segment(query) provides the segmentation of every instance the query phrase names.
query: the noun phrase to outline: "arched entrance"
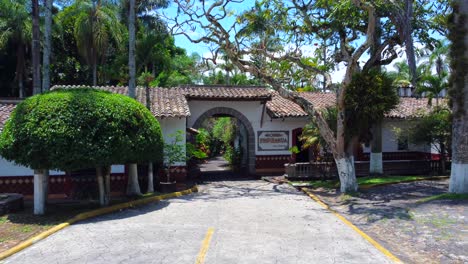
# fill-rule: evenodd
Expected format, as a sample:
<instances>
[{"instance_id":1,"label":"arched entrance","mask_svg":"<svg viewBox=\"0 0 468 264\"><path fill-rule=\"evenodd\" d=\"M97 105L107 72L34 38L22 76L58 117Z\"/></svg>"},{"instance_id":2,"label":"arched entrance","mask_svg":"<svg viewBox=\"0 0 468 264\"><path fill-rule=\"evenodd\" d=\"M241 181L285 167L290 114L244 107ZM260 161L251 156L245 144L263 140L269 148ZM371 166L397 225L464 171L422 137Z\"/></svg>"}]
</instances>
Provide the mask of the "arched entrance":
<instances>
[{"instance_id":1,"label":"arched entrance","mask_svg":"<svg viewBox=\"0 0 468 264\"><path fill-rule=\"evenodd\" d=\"M193 128L198 129L201 127L204 120L213 116L230 116L235 118L241 122L244 126L247 132L247 168L249 174L254 175L255 173L255 135L254 130L250 122L243 114L236 110L231 108L225 107L216 107L208 110L198 117L194 123Z\"/></svg>"}]
</instances>

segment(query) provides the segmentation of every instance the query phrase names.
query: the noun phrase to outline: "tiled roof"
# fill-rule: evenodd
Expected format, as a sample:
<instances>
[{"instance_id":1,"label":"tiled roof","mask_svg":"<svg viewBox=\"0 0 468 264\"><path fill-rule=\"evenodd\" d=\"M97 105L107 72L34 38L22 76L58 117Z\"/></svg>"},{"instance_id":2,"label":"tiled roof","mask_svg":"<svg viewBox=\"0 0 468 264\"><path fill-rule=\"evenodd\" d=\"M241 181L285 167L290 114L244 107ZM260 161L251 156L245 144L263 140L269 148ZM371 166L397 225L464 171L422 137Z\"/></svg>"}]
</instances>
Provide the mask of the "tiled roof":
<instances>
[{"instance_id":1,"label":"tiled roof","mask_svg":"<svg viewBox=\"0 0 468 264\"><path fill-rule=\"evenodd\" d=\"M150 96L152 104L151 110L155 117L185 117L190 116L190 113L187 101L183 93L178 88L150 88L151 93ZM94 88L124 95L128 95L128 88L121 86L100 86ZM142 87L136 87L136 100L146 106L146 89ZM85 88L89 88L89 86L74 86L71 85L67 86L56 86L52 87L52 90L62 88L62 89Z\"/></svg>"},{"instance_id":2,"label":"tiled roof","mask_svg":"<svg viewBox=\"0 0 468 264\"><path fill-rule=\"evenodd\" d=\"M397 107L384 116L390 118L404 119L417 117L424 113L428 113L435 104L435 99L432 100L432 107L428 105L428 99L426 98L400 97L400 101ZM276 93L271 102L267 102L267 108L269 113L272 118L297 117L304 117L308 115L300 106L293 102L280 97ZM336 104L336 95L333 93L303 92L299 94L314 105L318 109L329 107ZM447 105L447 99L439 99L439 103L442 105Z\"/></svg>"},{"instance_id":3,"label":"tiled roof","mask_svg":"<svg viewBox=\"0 0 468 264\"><path fill-rule=\"evenodd\" d=\"M398 118L400 119L413 118L417 117L429 112L436 104L435 99L432 100L432 106L428 106L428 99L426 98L402 97L401 96L398 106L387 114L386 115L387 118ZM447 106L448 100L446 99L439 99L439 104L443 106Z\"/></svg>"},{"instance_id":4,"label":"tiled roof","mask_svg":"<svg viewBox=\"0 0 468 264\"><path fill-rule=\"evenodd\" d=\"M1 102L0 103L0 131L2 130L7 120L12 112L16 106L16 104L15 103Z\"/></svg>"},{"instance_id":5,"label":"tiled roof","mask_svg":"<svg viewBox=\"0 0 468 264\"><path fill-rule=\"evenodd\" d=\"M268 113L272 118L296 117L302 117L307 116L307 113L297 104L289 100L282 97L277 93L274 93L272 100L267 102L266 105Z\"/></svg>"},{"instance_id":6,"label":"tiled roof","mask_svg":"<svg viewBox=\"0 0 468 264\"><path fill-rule=\"evenodd\" d=\"M195 86L182 86L178 89L181 89L188 99L208 99L206 100L214 99L221 100L225 99L232 100L270 100L272 96L272 92L265 87L255 86L230 86L222 85L224 86L214 85L204 85L202 86L199 85Z\"/></svg>"},{"instance_id":7,"label":"tiled roof","mask_svg":"<svg viewBox=\"0 0 468 264\"><path fill-rule=\"evenodd\" d=\"M299 95L313 104L315 108L320 109L330 107L335 105L336 103L336 95L335 93L331 93L311 92L300 92Z\"/></svg>"},{"instance_id":8,"label":"tiled roof","mask_svg":"<svg viewBox=\"0 0 468 264\"><path fill-rule=\"evenodd\" d=\"M305 117L309 115L297 104L289 100L285 99L275 92L272 101L267 102L267 108L269 115L273 118L296 117ZM315 108L319 109L328 107L334 105L336 101L336 95L333 93L304 92L303 92L298 94L313 104Z\"/></svg>"}]
</instances>

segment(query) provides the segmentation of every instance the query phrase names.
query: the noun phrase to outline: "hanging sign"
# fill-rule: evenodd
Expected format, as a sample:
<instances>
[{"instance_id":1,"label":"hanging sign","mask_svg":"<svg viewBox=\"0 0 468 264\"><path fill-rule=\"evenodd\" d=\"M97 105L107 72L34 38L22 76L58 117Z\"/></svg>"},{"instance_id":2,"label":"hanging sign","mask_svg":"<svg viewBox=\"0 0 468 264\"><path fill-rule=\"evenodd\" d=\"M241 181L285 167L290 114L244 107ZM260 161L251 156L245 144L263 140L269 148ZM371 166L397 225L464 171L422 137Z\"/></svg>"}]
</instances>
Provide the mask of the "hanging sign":
<instances>
[{"instance_id":1,"label":"hanging sign","mask_svg":"<svg viewBox=\"0 0 468 264\"><path fill-rule=\"evenodd\" d=\"M258 150L261 151L277 151L288 150L289 148L289 131L257 131L258 135L257 139L258 145Z\"/></svg>"}]
</instances>

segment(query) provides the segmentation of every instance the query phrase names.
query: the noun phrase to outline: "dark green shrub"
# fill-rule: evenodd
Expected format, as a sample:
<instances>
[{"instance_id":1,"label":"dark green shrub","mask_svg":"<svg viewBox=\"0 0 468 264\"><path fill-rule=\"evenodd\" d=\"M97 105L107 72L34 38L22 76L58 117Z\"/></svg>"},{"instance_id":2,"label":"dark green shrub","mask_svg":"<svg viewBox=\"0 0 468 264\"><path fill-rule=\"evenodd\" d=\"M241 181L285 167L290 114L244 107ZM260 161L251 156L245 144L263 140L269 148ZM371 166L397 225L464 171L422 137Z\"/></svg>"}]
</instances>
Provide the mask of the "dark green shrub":
<instances>
[{"instance_id":1,"label":"dark green shrub","mask_svg":"<svg viewBox=\"0 0 468 264\"><path fill-rule=\"evenodd\" d=\"M158 122L145 107L133 99L126 96L93 89L77 89L57 90L28 98L18 105L7 122L0 137L0 155L9 160L21 165L28 166L34 169L43 169L74 170L116 164L132 163L153 161L162 162L163 144L161 130Z\"/></svg>"}]
</instances>

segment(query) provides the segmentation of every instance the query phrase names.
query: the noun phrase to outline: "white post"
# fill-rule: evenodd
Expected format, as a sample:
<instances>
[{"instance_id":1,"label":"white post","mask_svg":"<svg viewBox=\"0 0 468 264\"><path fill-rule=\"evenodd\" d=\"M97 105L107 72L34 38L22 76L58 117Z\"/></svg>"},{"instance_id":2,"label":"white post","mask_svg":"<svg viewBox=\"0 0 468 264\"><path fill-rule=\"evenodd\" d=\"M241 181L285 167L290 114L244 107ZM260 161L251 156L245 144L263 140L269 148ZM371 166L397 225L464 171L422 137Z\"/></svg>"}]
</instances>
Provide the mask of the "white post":
<instances>
[{"instance_id":1,"label":"white post","mask_svg":"<svg viewBox=\"0 0 468 264\"><path fill-rule=\"evenodd\" d=\"M36 169L38 170L34 170L34 214L37 215L43 215L45 212L45 203L47 198L45 194L45 188L47 185L47 177L45 177L45 170L41 169Z\"/></svg>"}]
</instances>

